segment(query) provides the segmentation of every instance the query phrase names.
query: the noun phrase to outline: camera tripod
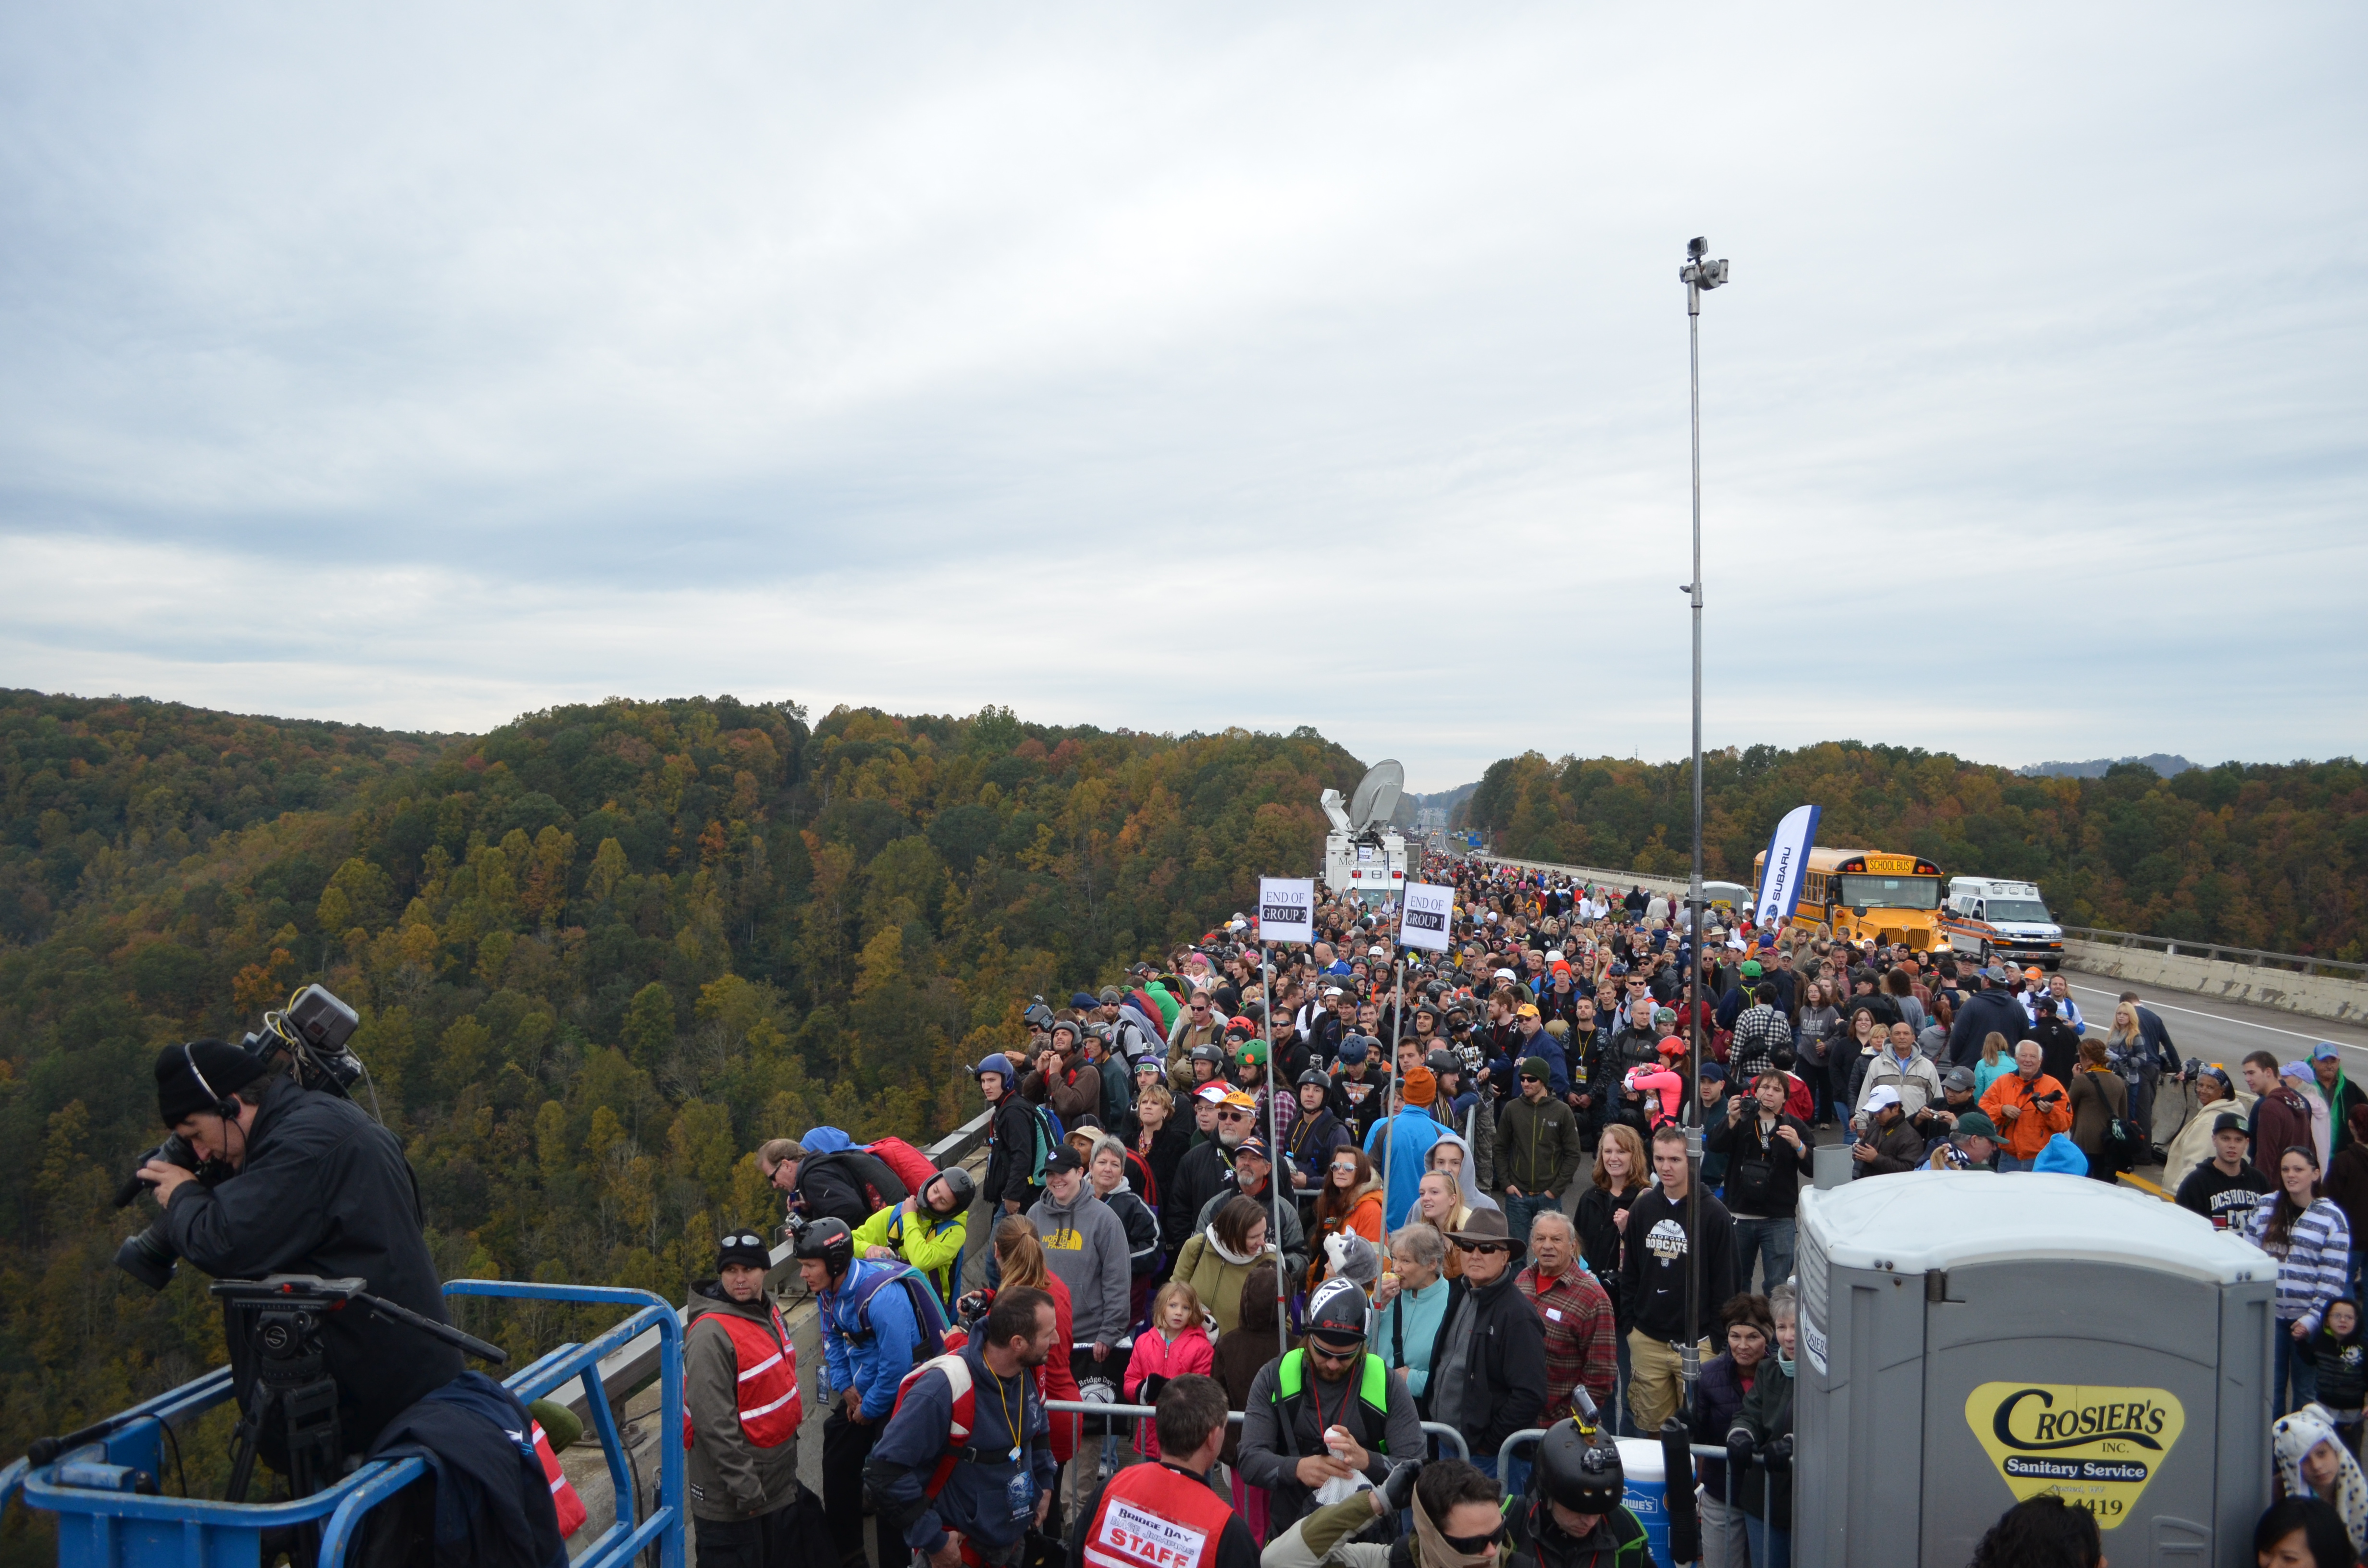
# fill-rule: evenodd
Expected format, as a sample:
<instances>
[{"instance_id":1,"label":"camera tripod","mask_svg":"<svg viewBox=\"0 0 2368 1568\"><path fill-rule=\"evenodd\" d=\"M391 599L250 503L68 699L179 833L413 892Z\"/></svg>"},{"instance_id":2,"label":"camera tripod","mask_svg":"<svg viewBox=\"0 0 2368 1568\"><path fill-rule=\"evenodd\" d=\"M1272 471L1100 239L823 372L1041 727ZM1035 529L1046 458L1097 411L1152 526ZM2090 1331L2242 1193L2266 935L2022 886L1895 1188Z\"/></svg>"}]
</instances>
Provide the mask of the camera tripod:
<instances>
[{"instance_id":1,"label":"camera tripod","mask_svg":"<svg viewBox=\"0 0 2368 1568\"><path fill-rule=\"evenodd\" d=\"M237 1320L256 1357L255 1381L234 1433L233 1460L225 1500L244 1502L262 1445L268 1437L283 1450L291 1498L307 1496L335 1483L343 1472L346 1458L338 1416L338 1387L327 1369L320 1334L328 1315L355 1305L377 1316L403 1324L495 1364L507 1363L507 1352L450 1325L440 1324L369 1292L362 1278L326 1278L299 1275L270 1275L259 1280L222 1280L211 1287Z\"/></svg>"}]
</instances>

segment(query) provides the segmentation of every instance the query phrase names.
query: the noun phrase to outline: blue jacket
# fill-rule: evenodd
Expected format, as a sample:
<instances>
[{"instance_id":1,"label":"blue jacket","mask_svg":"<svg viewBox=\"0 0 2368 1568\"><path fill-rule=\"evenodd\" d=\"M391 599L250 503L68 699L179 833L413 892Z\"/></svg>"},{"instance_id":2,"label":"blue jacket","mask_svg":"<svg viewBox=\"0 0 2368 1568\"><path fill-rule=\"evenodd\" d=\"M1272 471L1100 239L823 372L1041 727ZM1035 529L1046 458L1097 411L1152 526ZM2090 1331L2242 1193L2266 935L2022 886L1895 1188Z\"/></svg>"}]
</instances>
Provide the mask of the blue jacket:
<instances>
[{"instance_id":1,"label":"blue jacket","mask_svg":"<svg viewBox=\"0 0 2368 1568\"><path fill-rule=\"evenodd\" d=\"M1393 1137L1388 1156L1388 1186L1384 1195L1384 1229L1394 1231L1404 1224L1416 1201L1429 1149L1446 1131L1427 1107L1408 1106L1372 1127L1364 1146L1377 1166L1383 1163L1377 1151L1384 1132Z\"/></svg>"},{"instance_id":2,"label":"blue jacket","mask_svg":"<svg viewBox=\"0 0 2368 1568\"><path fill-rule=\"evenodd\" d=\"M825 1360L833 1390L860 1389L863 1414L870 1422L883 1419L894 1407L899 1382L913 1368L921 1333L907 1295L902 1287L884 1286L871 1293L867 1310L860 1313L855 1303L866 1286L880 1274L903 1272L904 1265L859 1258L837 1288L820 1293L816 1302L825 1332Z\"/></svg>"},{"instance_id":3,"label":"blue jacket","mask_svg":"<svg viewBox=\"0 0 2368 1568\"><path fill-rule=\"evenodd\" d=\"M916 1379L903 1403L880 1436L866 1463L867 1477L880 1499L883 1538L901 1520L904 1542L917 1552L931 1553L944 1546L947 1531L956 1531L997 1551L1019 1542L1030 1523L1010 1518L1009 1483L1020 1467L1006 1458L1015 1440L1009 1429L1015 1414L1022 1429L1016 1442L1026 1449L1025 1462L1039 1494L1058 1484L1059 1468L1050 1449L1049 1422L1031 1374L1022 1370L1010 1384L997 1384L973 1346L959 1352L968 1365L974 1392L974 1423L969 1446L980 1458L955 1465L935 1499L926 1496L925 1485L948 1446L952 1407L951 1390L943 1373L933 1369Z\"/></svg>"}]
</instances>

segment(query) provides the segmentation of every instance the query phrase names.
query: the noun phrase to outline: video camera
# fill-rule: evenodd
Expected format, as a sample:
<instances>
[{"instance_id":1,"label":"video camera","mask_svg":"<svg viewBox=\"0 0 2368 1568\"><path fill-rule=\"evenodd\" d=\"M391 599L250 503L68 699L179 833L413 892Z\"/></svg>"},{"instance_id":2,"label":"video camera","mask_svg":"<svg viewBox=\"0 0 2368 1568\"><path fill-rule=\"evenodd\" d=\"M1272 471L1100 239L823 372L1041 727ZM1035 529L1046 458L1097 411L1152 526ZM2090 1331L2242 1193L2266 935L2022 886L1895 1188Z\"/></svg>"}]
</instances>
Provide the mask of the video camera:
<instances>
[{"instance_id":1,"label":"video camera","mask_svg":"<svg viewBox=\"0 0 2368 1568\"><path fill-rule=\"evenodd\" d=\"M362 1063L346 1044L359 1026L357 1012L322 986L313 983L298 992L284 1010L266 1013L261 1030L245 1034L239 1047L268 1070L278 1070L284 1060L297 1083L304 1089L347 1096L349 1087L363 1073ZM155 1291L164 1290L176 1267L176 1256L159 1221L124 1241L115 1256L116 1265ZM131 1205L149 1186L137 1173L153 1159L189 1170L209 1187L225 1178L229 1170L219 1163L203 1163L176 1133L134 1159L133 1172L115 1192L113 1204L118 1210Z\"/></svg>"}]
</instances>

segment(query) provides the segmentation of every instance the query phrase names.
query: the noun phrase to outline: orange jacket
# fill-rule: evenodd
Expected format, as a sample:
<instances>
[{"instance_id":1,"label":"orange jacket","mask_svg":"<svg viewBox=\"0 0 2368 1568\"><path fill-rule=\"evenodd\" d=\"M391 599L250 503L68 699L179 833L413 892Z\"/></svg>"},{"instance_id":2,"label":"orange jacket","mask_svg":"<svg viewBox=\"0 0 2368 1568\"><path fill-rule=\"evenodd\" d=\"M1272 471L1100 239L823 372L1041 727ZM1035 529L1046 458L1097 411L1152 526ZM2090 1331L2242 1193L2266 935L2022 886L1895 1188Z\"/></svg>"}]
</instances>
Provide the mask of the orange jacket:
<instances>
[{"instance_id":1,"label":"orange jacket","mask_svg":"<svg viewBox=\"0 0 2368 1568\"><path fill-rule=\"evenodd\" d=\"M2018 1071L1999 1077L1979 1101L1982 1109L2000 1130L2005 1153L2023 1161L2034 1157L2054 1133L2068 1131L2074 1119L2068 1094L2059 1081L2043 1073L2028 1084ZM2034 1105L2035 1097L2051 1095L2055 1096L2044 1108ZM2011 1120L2000 1113L2007 1107L2016 1108L2022 1113Z\"/></svg>"}]
</instances>

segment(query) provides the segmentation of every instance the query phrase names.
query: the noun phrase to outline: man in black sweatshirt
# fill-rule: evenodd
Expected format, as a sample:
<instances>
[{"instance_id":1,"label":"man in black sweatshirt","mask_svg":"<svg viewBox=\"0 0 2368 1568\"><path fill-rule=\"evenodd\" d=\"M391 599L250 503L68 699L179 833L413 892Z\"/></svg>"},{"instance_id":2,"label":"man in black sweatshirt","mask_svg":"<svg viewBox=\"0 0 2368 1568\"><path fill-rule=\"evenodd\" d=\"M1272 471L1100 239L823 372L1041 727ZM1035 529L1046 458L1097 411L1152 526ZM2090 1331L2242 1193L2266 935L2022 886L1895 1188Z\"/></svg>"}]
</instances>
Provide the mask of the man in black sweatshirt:
<instances>
[{"instance_id":1,"label":"man in black sweatshirt","mask_svg":"<svg viewBox=\"0 0 2368 1568\"><path fill-rule=\"evenodd\" d=\"M1625 1222L1621 1298L1628 1312L1632 1374L1629 1395L1631 1415L1639 1433L1655 1435L1684 1398L1679 1346L1691 1339L1705 1360L1712 1352L1706 1335L1721 1307L1735 1292L1733 1221L1727 1210L1708 1191L1701 1194L1698 1232L1687 1226L1687 1200L1692 1178L1682 1128L1668 1124L1654 1132L1650 1152L1657 1184L1636 1199ZM1691 1322L1685 1310L1689 1256L1698 1248L1701 1255L1701 1284Z\"/></svg>"}]
</instances>

